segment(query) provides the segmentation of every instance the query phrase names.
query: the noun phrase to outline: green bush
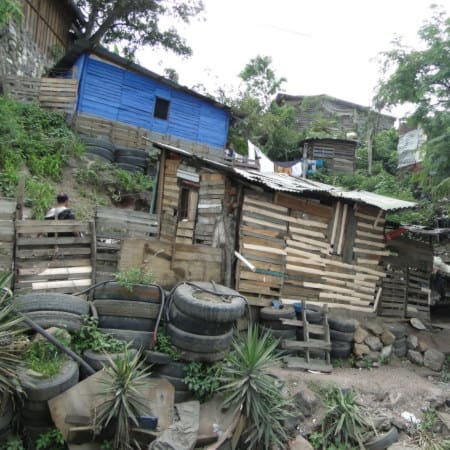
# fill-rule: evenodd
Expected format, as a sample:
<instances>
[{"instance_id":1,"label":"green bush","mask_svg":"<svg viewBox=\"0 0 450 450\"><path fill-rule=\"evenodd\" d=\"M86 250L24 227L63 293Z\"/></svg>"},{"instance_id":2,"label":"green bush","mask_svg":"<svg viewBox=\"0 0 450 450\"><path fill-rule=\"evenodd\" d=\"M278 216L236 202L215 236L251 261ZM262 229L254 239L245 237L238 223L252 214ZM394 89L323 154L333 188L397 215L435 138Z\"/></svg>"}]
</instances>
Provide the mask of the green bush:
<instances>
[{"instance_id":1,"label":"green bush","mask_svg":"<svg viewBox=\"0 0 450 450\"><path fill-rule=\"evenodd\" d=\"M190 362L186 368L186 374L183 381L188 385L189 389L194 395L196 399L203 403L211 399L220 387L220 379L222 372L222 363L209 364L200 362Z\"/></svg>"}]
</instances>

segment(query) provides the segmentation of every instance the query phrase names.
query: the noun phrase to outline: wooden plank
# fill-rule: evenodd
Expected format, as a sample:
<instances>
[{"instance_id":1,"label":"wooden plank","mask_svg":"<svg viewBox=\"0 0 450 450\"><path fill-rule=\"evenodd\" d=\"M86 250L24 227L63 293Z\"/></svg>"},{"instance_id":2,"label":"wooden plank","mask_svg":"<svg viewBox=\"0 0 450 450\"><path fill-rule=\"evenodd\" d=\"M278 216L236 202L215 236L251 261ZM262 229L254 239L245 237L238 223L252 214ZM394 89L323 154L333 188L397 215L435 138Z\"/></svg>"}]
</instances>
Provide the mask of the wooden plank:
<instances>
[{"instance_id":1,"label":"wooden plank","mask_svg":"<svg viewBox=\"0 0 450 450\"><path fill-rule=\"evenodd\" d=\"M338 242L337 252L340 256L342 254L342 250L344 234L346 226L348 209L348 204L344 204L342 217Z\"/></svg>"},{"instance_id":2,"label":"wooden plank","mask_svg":"<svg viewBox=\"0 0 450 450\"><path fill-rule=\"evenodd\" d=\"M332 208L328 206L320 204L318 201L311 200L307 200L288 194L280 192L276 192L274 198L275 203L284 207L303 211L309 214L327 219L330 219L332 214Z\"/></svg>"},{"instance_id":3,"label":"wooden plank","mask_svg":"<svg viewBox=\"0 0 450 450\"><path fill-rule=\"evenodd\" d=\"M354 212L355 217L366 219L373 222L374 229L375 228L377 227L377 223L383 224L385 223L385 219L380 217L361 213L357 211Z\"/></svg>"},{"instance_id":4,"label":"wooden plank","mask_svg":"<svg viewBox=\"0 0 450 450\"><path fill-rule=\"evenodd\" d=\"M365 254L381 256L389 256L391 252L387 251L372 250L355 247L354 246L353 251L354 253L358 253Z\"/></svg>"},{"instance_id":5,"label":"wooden plank","mask_svg":"<svg viewBox=\"0 0 450 450\"><path fill-rule=\"evenodd\" d=\"M287 244L295 246L295 242L301 242L317 248L322 249L329 250L330 248L329 243L303 237L302 236L292 235L292 239L286 240Z\"/></svg>"},{"instance_id":6,"label":"wooden plank","mask_svg":"<svg viewBox=\"0 0 450 450\"><path fill-rule=\"evenodd\" d=\"M338 220L339 220L339 211L340 213L341 202L337 202L335 211L334 212L334 217L333 221L332 232L330 240L330 245L333 246L334 246L336 236Z\"/></svg>"},{"instance_id":7,"label":"wooden plank","mask_svg":"<svg viewBox=\"0 0 450 450\"><path fill-rule=\"evenodd\" d=\"M243 248L247 250L251 250L260 251L265 253L269 253L279 255L286 255L286 251L281 249L268 246L264 246L251 244L243 243Z\"/></svg>"},{"instance_id":8,"label":"wooden plank","mask_svg":"<svg viewBox=\"0 0 450 450\"><path fill-rule=\"evenodd\" d=\"M384 231L384 227L376 226L360 221L358 221L357 224L357 229L364 229L361 231L366 231L367 229L377 231L382 233Z\"/></svg>"},{"instance_id":9,"label":"wooden plank","mask_svg":"<svg viewBox=\"0 0 450 450\"><path fill-rule=\"evenodd\" d=\"M285 225L276 224L272 222L269 222L255 218L249 216L244 213L244 214L241 221L246 222L253 224L261 225L270 229L275 229L286 233L287 229L287 226Z\"/></svg>"},{"instance_id":10,"label":"wooden plank","mask_svg":"<svg viewBox=\"0 0 450 450\"><path fill-rule=\"evenodd\" d=\"M54 281L50 281L38 282L32 283L32 290L44 290L62 288L78 288L90 286L92 283L92 279L88 278L89 279L78 279L70 280ZM20 288L20 283L19 286Z\"/></svg>"},{"instance_id":11,"label":"wooden plank","mask_svg":"<svg viewBox=\"0 0 450 450\"><path fill-rule=\"evenodd\" d=\"M310 230L303 228L301 228L290 225L289 228L289 232L291 232L297 235L302 235L310 237L313 237L321 239L326 239L326 237L324 233Z\"/></svg>"}]
</instances>

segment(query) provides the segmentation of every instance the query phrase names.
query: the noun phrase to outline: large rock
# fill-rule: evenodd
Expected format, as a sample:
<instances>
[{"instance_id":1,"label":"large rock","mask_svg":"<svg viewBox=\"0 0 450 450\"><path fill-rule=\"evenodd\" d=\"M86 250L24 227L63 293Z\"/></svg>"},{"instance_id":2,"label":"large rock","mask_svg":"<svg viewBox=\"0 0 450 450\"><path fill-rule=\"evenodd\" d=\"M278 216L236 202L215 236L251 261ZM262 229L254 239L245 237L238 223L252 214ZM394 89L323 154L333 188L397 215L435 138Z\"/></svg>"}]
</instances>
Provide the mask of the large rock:
<instances>
[{"instance_id":1,"label":"large rock","mask_svg":"<svg viewBox=\"0 0 450 450\"><path fill-rule=\"evenodd\" d=\"M384 330L380 337L382 342L385 346L390 345L394 342L396 338L394 334L390 331L388 330Z\"/></svg>"},{"instance_id":2,"label":"large rock","mask_svg":"<svg viewBox=\"0 0 450 450\"><path fill-rule=\"evenodd\" d=\"M355 343L353 348L353 352L356 357L360 358L366 355L370 352L370 348L367 345L363 344Z\"/></svg>"},{"instance_id":3,"label":"large rock","mask_svg":"<svg viewBox=\"0 0 450 450\"><path fill-rule=\"evenodd\" d=\"M408 350L407 355L408 360L415 364L422 366L424 364L424 360L423 356L420 352L413 350Z\"/></svg>"},{"instance_id":4,"label":"large rock","mask_svg":"<svg viewBox=\"0 0 450 450\"><path fill-rule=\"evenodd\" d=\"M427 343L421 339L419 339L418 342L418 346L417 350L423 353L425 353L428 349L429 347Z\"/></svg>"},{"instance_id":5,"label":"large rock","mask_svg":"<svg viewBox=\"0 0 450 450\"><path fill-rule=\"evenodd\" d=\"M373 351L380 351L383 347L383 345L379 337L375 336L369 336L364 340L365 344L369 346L369 348Z\"/></svg>"},{"instance_id":6,"label":"large rock","mask_svg":"<svg viewBox=\"0 0 450 450\"><path fill-rule=\"evenodd\" d=\"M289 450L314 450L313 446L302 436L298 434L294 440L289 442Z\"/></svg>"},{"instance_id":7,"label":"large rock","mask_svg":"<svg viewBox=\"0 0 450 450\"><path fill-rule=\"evenodd\" d=\"M411 350L417 350L418 348L419 342L418 337L413 335L409 335L407 338L407 348Z\"/></svg>"},{"instance_id":8,"label":"large rock","mask_svg":"<svg viewBox=\"0 0 450 450\"><path fill-rule=\"evenodd\" d=\"M315 410L320 404L319 398L314 392L307 388L305 388L295 394L294 398L294 402L296 409L302 413L305 417L309 417L313 414Z\"/></svg>"},{"instance_id":9,"label":"large rock","mask_svg":"<svg viewBox=\"0 0 450 450\"><path fill-rule=\"evenodd\" d=\"M373 334L376 336L380 336L383 333L384 329L382 325L376 322L368 322L370 323L366 324L366 328Z\"/></svg>"},{"instance_id":10,"label":"large rock","mask_svg":"<svg viewBox=\"0 0 450 450\"><path fill-rule=\"evenodd\" d=\"M369 335L368 331L361 327L357 327L354 333L354 335L353 340L358 344L362 344L364 341Z\"/></svg>"},{"instance_id":11,"label":"large rock","mask_svg":"<svg viewBox=\"0 0 450 450\"><path fill-rule=\"evenodd\" d=\"M441 371L445 360L445 354L437 350L433 349L428 349L424 354L424 365L434 371Z\"/></svg>"},{"instance_id":12,"label":"large rock","mask_svg":"<svg viewBox=\"0 0 450 450\"><path fill-rule=\"evenodd\" d=\"M387 345L381 349L381 355L383 359L389 359L392 354L392 345Z\"/></svg>"}]
</instances>

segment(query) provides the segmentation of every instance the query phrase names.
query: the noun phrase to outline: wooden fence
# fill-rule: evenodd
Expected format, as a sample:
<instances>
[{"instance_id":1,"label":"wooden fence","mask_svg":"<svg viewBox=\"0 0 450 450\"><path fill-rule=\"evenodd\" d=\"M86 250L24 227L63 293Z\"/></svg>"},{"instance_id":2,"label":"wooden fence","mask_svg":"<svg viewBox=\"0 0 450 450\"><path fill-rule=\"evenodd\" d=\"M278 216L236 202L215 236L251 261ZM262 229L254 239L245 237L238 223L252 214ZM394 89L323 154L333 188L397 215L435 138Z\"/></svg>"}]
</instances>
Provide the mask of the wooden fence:
<instances>
[{"instance_id":1,"label":"wooden fence","mask_svg":"<svg viewBox=\"0 0 450 450\"><path fill-rule=\"evenodd\" d=\"M144 212L114 209L102 207L97 207L95 222L96 244L96 271L95 282L110 280L114 273L118 271L118 265L122 241L126 238L139 238L158 237L159 233L159 221L157 216Z\"/></svg>"},{"instance_id":2,"label":"wooden fence","mask_svg":"<svg viewBox=\"0 0 450 450\"><path fill-rule=\"evenodd\" d=\"M9 273L13 270L14 256L14 222L16 207L16 201L11 199L0 198L0 273Z\"/></svg>"},{"instance_id":3,"label":"wooden fence","mask_svg":"<svg viewBox=\"0 0 450 450\"><path fill-rule=\"evenodd\" d=\"M92 284L95 267L95 251L94 228L92 223L68 220L50 221L21 220L16 222L15 255L15 263L16 277L14 287L15 292L44 291L71 293L83 290Z\"/></svg>"},{"instance_id":4,"label":"wooden fence","mask_svg":"<svg viewBox=\"0 0 450 450\"><path fill-rule=\"evenodd\" d=\"M3 81L3 89L5 93L16 100L25 101L34 101L39 103L43 109L64 113L73 114L75 110L78 90L78 81L74 79L58 78L39 78L19 77L6 77Z\"/></svg>"}]
</instances>

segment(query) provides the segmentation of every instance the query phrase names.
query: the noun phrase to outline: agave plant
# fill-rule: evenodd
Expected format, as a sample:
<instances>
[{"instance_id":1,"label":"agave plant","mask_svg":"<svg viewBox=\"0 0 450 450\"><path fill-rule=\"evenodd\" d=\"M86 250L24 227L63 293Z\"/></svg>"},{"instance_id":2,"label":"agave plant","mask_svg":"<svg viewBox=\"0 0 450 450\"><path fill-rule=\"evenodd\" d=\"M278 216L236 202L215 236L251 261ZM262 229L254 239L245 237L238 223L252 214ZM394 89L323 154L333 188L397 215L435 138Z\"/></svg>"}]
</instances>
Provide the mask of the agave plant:
<instances>
[{"instance_id":1,"label":"agave plant","mask_svg":"<svg viewBox=\"0 0 450 450\"><path fill-rule=\"evenodd\" d=\"M106 429L110 424L114 427L113 448L126 450L132 449L131 426L138 426L138 420L139 416L152 414L144 400L144 389L150 373L149 367L144 365L141 351L132 354L127 347L123 354L113 359L107 355L110 364L104 368L105 375L100 381L103 387L99 395L101 399L100 404L95 408L94 427L99 432Z\"/></svg>"},{"instance_id":2,"label":"agave plant","mask_svg":"<svg viewBox=\"0 0 450 450\"><path fill-rule=\"evenodd\" d=\"M222 389L225 393L224 407L231 407L241 411L246 420L247 427L244 434L247 448L251 449L258 446L266 449L271 448L284 448L287 437L283 424L290 414L290 402L284 398L275 378L268 372L269 368L279 361L279 357L275 352L277 342L268 331L260 335L258 327L252 325L248 330L246 337L236 339L233 343L233 350L230 354L223 368L222 381Z\"/></svg>"},{"instance_id":3,"label":"agave plant","mask_svg":"<svg viewBox=\"0 0 450 450\"><path fill-rule=\"evenodd\" d=\"M18 344L19 337L23 333L19 326L18 326L22 320L15 312L13 306L9 301L13 294L8 287L11 278L10 274L2 274L0 277L0 393L4 401L5 397L12 397L16 393L21 393L22 391L18 374L18 370L20 363L19 354L22 348Z\"/></svg>"}]
</instances>

